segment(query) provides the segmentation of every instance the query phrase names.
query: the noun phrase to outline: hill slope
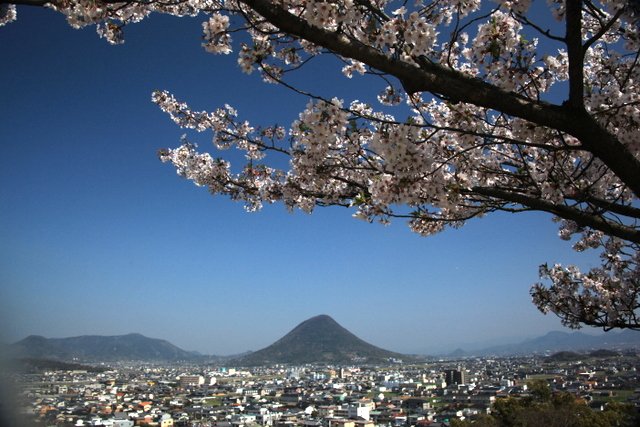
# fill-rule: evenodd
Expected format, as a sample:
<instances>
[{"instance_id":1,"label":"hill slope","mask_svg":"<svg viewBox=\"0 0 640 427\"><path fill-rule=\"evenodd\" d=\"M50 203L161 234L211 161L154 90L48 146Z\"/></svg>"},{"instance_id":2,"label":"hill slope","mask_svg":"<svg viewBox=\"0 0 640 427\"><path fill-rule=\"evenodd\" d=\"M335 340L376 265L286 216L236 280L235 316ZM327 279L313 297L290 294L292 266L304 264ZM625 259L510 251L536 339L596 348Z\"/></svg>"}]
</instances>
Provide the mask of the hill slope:
<instances>
[{"instance_id":1,"label":"hill slope","mask_svg":"<svg viewBox=\"0 0 640 427\"><path fill-rule=\"evenodd\" d=\"M92 335L64 338L48 338L32 335L12 345L12 353L20 357L41 358L64 360L104 361L123 360L165 361L184 360L190 360L196 358L196 354L181 349L165 340L149 338L139 334L129 334L116 336L96 336Z\"/></svg>"},{"instance_id":2,"label":"hill slope","mask_svg":"<svg viewBox=\"0 0 640 427\"><path fill-rule=\"evenodd\" d=\"M264 365L279 363L297 364L316 363L342 364L358 362L363 363L379 363L386 362L391 358L401 359L407 356L381 349L362 340L337 323L334 319L326 315L320 315L302 322L291 331L273 344L265 348L235 360L238 364L247 366Z\"/></svg>"},{"instance_id":3,"label":"hill slope","mask_svg":"<svg viewBox=\"0 0 640 427\"><path fill-rule=\"evenodd\" d=\"M640 331L625 330L620 332L611 331L600 335L591 335L580 332L573 332L553 331L539 337L527 340L517 344L495 346L476 351L471 353L478 355L506 355L539 353L565 351L585 351L597 349L617 349L640 348Z\"/></svg>"}]
</instances>

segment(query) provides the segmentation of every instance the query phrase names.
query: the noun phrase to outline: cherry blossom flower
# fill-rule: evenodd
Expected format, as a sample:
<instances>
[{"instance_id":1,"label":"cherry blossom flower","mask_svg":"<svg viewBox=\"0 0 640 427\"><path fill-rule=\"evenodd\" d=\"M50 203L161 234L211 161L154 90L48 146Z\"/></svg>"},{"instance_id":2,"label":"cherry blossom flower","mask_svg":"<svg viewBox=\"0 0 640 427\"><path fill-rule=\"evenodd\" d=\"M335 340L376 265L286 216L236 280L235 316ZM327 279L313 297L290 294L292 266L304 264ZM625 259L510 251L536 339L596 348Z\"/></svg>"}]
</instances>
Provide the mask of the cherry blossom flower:
<instances>
[{"instance_id":1,"label":"cherry blossom flower","mask_svg":"<svg viewBox=\"0 0 640 427\"><path fill-rule=\"evenodd\" d=\"M309 103L287 129L279 126L254 126L228 105L205 111L195 111L167 91L155 91L151 98L180 128L210 132L217 157L184 140L178 148L160 150L160 159L173 165L179 175L216 194L244 202L246 211L257 211L265 203L282 203L288 208L311 212L317 206L339 205L352 209L354 218L386 224L396 218L406 220L411 230L425 237L496 211L519 212L533 210L547 212L560 222L559 237L572 243L577 252L600 250L601 264L584 272L576 266L544 265L539 269L542 281L531 288L532 300L541 311L556 313L570 328L586 324L607 328L640 328L637 314L640 307L640 77L640 10L631 2L608 0L588 3L577 0L547 0L547 16L540 20L530 1L441 0L430 2L319 0L178 0L174 2L111 2L80 0L41 4L58 10L75 29L96 24L98 33L110 43L123 43L123 29L157 12L178 16L204 14L202 47L213 55L236 52L239 69L247 74L259 69L266 82L282 84L310 97ZM370 85L375 105L344 98L344 93L328 99L293 86L287 79L291 72L302 73L314 57L330 56L347 79L357 73L380 81ZM228 149L241 150L247 163L234 168L219 152ZM16 19L16 7L2 3L0 26ZM271 161L271 156L287 156L289 165Z\"/></svg>"}]
</instances>

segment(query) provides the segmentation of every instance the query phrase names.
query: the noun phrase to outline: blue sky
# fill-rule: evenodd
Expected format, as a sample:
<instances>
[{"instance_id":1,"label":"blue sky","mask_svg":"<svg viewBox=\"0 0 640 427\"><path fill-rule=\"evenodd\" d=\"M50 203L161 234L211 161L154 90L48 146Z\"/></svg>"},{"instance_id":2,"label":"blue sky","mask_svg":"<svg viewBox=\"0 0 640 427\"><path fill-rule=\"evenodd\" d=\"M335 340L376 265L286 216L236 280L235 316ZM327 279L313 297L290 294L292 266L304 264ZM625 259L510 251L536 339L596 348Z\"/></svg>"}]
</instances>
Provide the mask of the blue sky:
<instances>
[{"instance_id":1,"label":"blue sky","mask_svg":"<svg viewBox=\"0 0 640 427\"><path fill-rule=\"evenodd\" d=\"M197 109L213 109L227 102L255 124L291 124L308 100L283 88L263 83L258 75L244 76L237 67L235 55L213 56L200 47L200 20L156 16L126 30L126 44L113 47L98 38L93 28L75 31L51 11L22 7L17 22L0 28L0 118L0 201L0 317L5 341L16 341L30 334L59 337L93 334L113 335L134 332L168 340L182 348L214 354L231 354L267 346L308 317L327 313L355 334L376 345L400 352L437 352L475 341L517 341L563 327L554 316L544 316L531 305L528 289L537 279L538 265L545 262L575 262L587 267L596 257L575 254L567 243L558 240L556 225L543 214L494 215L425 239L411 233L401 220L387 227L354 220L345 208L318 209L314 214L288 213L280 206L269 206L259 213L245 213L241 204L214 197L175 175L174 169L157 161L156 149L179 145L180 130L149 100L153 89L167 89ZM297 81L346 100L371 98L366 81L346 80L336 67L324 73L300 75ZM205 149L211 136L189 135Z\"/></svg>"}]
</instances>

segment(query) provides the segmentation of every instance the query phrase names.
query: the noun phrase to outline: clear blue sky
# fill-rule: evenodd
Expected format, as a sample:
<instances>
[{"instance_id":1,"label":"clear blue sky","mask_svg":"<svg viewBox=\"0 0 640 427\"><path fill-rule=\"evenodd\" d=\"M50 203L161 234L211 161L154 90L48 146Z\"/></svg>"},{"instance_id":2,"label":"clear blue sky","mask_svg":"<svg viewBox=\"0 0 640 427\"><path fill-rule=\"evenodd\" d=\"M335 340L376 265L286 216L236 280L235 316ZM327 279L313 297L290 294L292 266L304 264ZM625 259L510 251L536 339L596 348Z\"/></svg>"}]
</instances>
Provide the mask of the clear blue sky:
<instances>
[{"instance_id":1,"label":"clear blue sky","mask_svg":"<svg viewBox=\"0 0 640 427\"><path fill-rule=\"evenodd\" d=\"M156 149L177 146L183 132L149 100L153 89L166 89L198 109L213 109L227 102L255 124L291 124L308 99L240 72L234 56L208 55L200 46L201 20L156 16L127 29L125 45L113 47L98 38L94 29L72 30L61 16L46 10L20 8L18 22L0 28L0 145L0 316L4 341L16 341L30 334L59 337L93 334L113 335L134 332L168 340L182 348L214 354L230 354L267 346L306 318L327 313L358 336L374 344L399 352L436 352L469 342L507 338L514 341L562 328L557 318L540 314L531 303L528 291L541 263L559 261L588 265L595 257L575 255L568 244L557 239L557 230L550 217L542 214L494 215L426 239L411 233L401 220L387 227L354 220L344 208L318 209L314 214L288 213L280 206L271 206L256 214L245 213L241 204L209 196L207 192L176 176L173 168L157 161ZM346 100L372 98L365 82L345 80L338 67L325 73L300 76L299 81ZM211 136L191 135L204 149Z\"/></svg>"}]
</instances>

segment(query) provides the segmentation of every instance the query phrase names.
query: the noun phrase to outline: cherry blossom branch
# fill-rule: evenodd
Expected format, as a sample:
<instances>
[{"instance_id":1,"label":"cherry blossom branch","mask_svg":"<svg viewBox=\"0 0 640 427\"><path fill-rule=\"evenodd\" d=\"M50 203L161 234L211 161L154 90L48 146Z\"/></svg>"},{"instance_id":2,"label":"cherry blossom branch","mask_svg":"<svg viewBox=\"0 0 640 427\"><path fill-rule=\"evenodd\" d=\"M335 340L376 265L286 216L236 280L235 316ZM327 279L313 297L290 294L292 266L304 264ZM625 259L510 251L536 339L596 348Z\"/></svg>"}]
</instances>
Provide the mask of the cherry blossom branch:
<instances>
[{"instance_id":1,"label":"cherry blossom branch","mask_svg":"<svg viewBox=\"0 0 640 427\"><path fill-rule=\"evenodd\" d=\"M123 42L122 27L155 12L181 16L205 12L203 47L210 53L230 53L233 49L232 38L242 30L252 41L240 44L238 63L247 74L259 67L264 80L278 83L312 100L287 130L280 126L255 128L237 118L237 111L227 105L212 112L194 111L167 92L154 92L153 99L179 126L199 131L212 130L214 147L221 150L233 147L243 152L247 161L236 174L228 161L198 151L185 139L180 147L158 152L162 161L173 163L178 174L217 194L244 201L246 210L255 211L264 203L282 202L287 208L310 212L317 206L347 206L356 209L354 216L368 221L407 218L412 231L427 236L493 211L520 212L535 210L552 213L561 222L559 236L567 241L578 235L574 250L601 249L601 265L585 273L572 266L543 266L540 277L551 282L550 288L537 284L531 294L542 312L553 311L571 328L583 323L605 327L636 327L640 278L640 139L640 92L637 79L640 38L636 12L617 3L571 0L551 2L552 13L566 24L566 37L556 37L526 17L530 2L502 1L487 14L478 1L440 0L417 6L399 0L395 11L393 2L289 0L186 1L0 0L0 26L16 19L16 4L50 6L62 13L75 28L95 24L99 35L114 44ZM361 102L322 97L283 81L283 73L303 70L312 58L329 53L343 62L343 75L368 74L378 76L386 86L378 96L382 111ZM552 85L568 81L568 100L560 106L544 101ZM288 170L271 167L265 156L273 152L289 157ZM521 36L525 25L547 37L547 47ZM405 101L411 112L404 122L392 117L390 108ZM244 24L229 29L232 15Z\"/></svg>"},{"instance_id":2,"label":"cherry blossom branch","mask_svg":"<svg viewBox=\"0 0 640 427\"><path fill-rule=\"evenodd\" d=\"M582 0L566 0L566 33L565 38L567 47L569 63L569 98L567 102L571 107L581 111L584 107L583 101L584 91L584 77L583 73L584 61L584 52L582 44Z\"/></svg>"},{"instance_id":3,"label":"cherry blossom branch","mask_svg":"<svg viewBox=\"0 0 640 427\"><path fill-rule=\"evenodd\" d=\"M268 0L241 0L283 31L297 36L327 48L340 55L357 60L394 76L402 82L408 93L427 91L444 95L454 101L461 101L492 109L548 127L562 130L576 137L584 144L585 148L601 158L632 190L636 195L640 195L640 161L634 156L612 135L600 126L584 111L576 111L540 101L532 101L524 97L500 89L487 83L434 63L424 62L418 67L409 63L395 60L360 42L338 33L328 31L311 25ZM574 73L582 77L582 71L577 69L582 62L581 47L569 42L573 50L578 49L573 60ZM581 77L576 83L574 76L574 95L582 86ZM574 26L580 28L580 24L572 23L570 35L574 36Z\"/></svg>"},{"instance_id":4,"label":"cherry blossom branch","mask_svg":"<svg viewBox=\"0 0 640 427\"><path fill-rule=\"evenodd\" d=\"M531 27L541 34L548 38L553 40L562 42L566 42L565 37L558 36L551 34L550 29L544 30L539 26L530 20L522 14L516 13L515 15L518 20L524 24Z\"/></svg>"},{"instance_id":5,"label":"cherry blossom branch","mask_svg":"<svg viewBox=\"0 0 640 427\"><path fill-rule=\"evenodd\" d=\"M472 187L471 192L494 198L521 204L537 210L549 212L563 218L571 220L583 227L590 227L631 242L640 243L640 230L615 224L565 205L559 205L523 194L496 188L476 187Z\"/></svg>"},{"instance_id":6,"label":"cherry blossom branch","mask_svg":"<svg viewBox=\"0 0 640 427\"><path fill-rule=\"evenodd\" d=\"M602 25L599 31L586 41L584 43L582 48L584 53L608 31L612 28L615 23L617 22L624 12L624 7L623 9L618 10L615 14L606 24Z\"/></svg>"}]
</instances>

